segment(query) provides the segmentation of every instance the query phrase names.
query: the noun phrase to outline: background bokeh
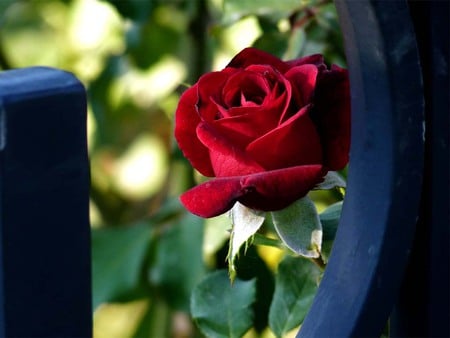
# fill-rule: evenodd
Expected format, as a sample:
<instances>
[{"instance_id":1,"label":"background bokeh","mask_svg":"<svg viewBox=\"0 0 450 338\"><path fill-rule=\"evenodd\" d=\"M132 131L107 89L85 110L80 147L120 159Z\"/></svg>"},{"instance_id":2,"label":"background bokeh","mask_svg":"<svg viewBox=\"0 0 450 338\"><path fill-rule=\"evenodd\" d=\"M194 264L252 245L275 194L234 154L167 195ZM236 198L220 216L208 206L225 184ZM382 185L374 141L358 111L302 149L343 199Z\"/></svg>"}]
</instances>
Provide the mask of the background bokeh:
<instances>
[{"instance_id":1,"label":"background bokeh","mask_svg":"<svg viewBox=\"0 0 450 338\"><path fill-rule=\"evenodd\" d=\"M90 209L92 229L94 338L155 337L201 337L189 316L189 299L192 288L209 271L225 266L226 248L230 223L226 216L203 220L186 213L178 202L177 196L201 179L182 156L173 139L173 117L180 94L204 72L222 69L235 54L245 47L256 46L286 60L313 53L324 53L327 62L345 66L343 47L333 2L319 0L162 0L0 0L0 70L39 65L57 67L74 73L86 87L88 98L88 130L92 180ZM259 247L249 250L247 261L242 258L240 278L259 277L268 299L259 299L255 328L248 333L248 337L271 337L264 314L273 291L273 273L284 252L270 247ZM340 199L337 191L311 193L319 210Z\"/></svg>"}]
</instances>

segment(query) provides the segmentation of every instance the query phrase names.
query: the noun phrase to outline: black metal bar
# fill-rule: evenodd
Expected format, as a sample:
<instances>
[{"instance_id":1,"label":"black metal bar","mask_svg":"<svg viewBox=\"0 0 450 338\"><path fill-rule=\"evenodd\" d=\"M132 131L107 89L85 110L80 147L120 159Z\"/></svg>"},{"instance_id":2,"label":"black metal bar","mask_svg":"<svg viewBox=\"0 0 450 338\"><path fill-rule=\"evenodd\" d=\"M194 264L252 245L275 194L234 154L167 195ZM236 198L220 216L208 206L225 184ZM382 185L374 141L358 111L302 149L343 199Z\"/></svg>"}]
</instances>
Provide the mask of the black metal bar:
<instances>
[{"instance_id":1,"label":"black metal bar","mask_svg":"<svg viewBox=\"0 0 450 338\"><path fill-rule=\"evenodd\" d=\"M297 337L379 337L391 311L398 293L412 243L418 211L422 181L424 132L423 127L423 95L419 62L414 33L406 1L338 0L336 4L344 37L351 84L352 106L352 138L348 186L340 224L330 259L316 297Z\"/></svg>"},{"instance_id":2,"label":"black metal bar","mask_svg":"<svg viewBox=\"0 0 450 338\"><path fill-rule=\"evenodd\" d=\"M0 256L1 260L0 277L0 337L91 337L90 233L88 216L89 176L86 140L86 103L84 87L70 73L48 68L37 67L0 73Z\"/></svg>"}]
</instances>

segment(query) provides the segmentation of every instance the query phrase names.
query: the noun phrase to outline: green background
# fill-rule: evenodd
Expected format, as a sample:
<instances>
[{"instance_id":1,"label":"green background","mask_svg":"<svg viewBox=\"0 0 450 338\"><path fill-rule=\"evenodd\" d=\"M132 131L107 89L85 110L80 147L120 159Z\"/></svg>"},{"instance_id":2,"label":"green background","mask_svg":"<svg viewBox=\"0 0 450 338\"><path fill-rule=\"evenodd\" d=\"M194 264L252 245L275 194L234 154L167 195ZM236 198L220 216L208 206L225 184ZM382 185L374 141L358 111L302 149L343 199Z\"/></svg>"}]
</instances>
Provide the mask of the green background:
<instances>
[{"instance_id":1,"label":"green background","mask_svg":"<svg viewBox=\"0 0 450 338\"><path fill-rule=\"evenodd\" d=\"M178 195L202 179L182 156L173 138L173 117L180 94L204 72L222 69L233 56L245 47L255 46L285 59L316 53L324 54L327 62L345 66L344 52L334 5L330 1L306 0L65 0L17 1L0 0L0 70L39 65L61 68L74 73L85 85L88 97L88 131L92 178L90 211L92 228L94 331L94 338L157 337L202 337L191 318L189 303L192 291L208 272L227 267L225 261L230 224L226 216L203 220L184 212L178 201ZM251 328L246 337L273 337L273 331L267 328L269 307L274 291L276 269L285 252L275 248L259 246L250 248L247 256L239 260L238 277L251 282L257 293ZM315 192L311 194L319 210L341 199L337 192Z\"/></svg>"}]
</instances>

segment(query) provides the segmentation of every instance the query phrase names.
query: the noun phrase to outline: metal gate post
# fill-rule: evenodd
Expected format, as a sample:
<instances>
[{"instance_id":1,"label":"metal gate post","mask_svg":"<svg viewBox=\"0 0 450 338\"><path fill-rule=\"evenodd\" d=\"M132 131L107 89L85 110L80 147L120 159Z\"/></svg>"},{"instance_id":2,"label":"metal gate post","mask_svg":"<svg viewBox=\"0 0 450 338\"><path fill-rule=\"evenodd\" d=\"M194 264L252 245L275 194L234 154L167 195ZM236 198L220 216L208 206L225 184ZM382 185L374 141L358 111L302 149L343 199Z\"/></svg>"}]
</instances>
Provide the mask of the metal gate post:
<instances>
[{"instance_id":1,"label":"metal gate post","mask_svg":"<svg viewBox=\"0 0 450 338\"><path fill-rule=\"evenodd\" d=\"M0 298L0 337L90 337L92 332L91 324L90 235L88 212L89 190L89 176L86 137L86 101L84 87L71 74L55 69L38 67L0 72Z\"/></svg>"}]
</instances>

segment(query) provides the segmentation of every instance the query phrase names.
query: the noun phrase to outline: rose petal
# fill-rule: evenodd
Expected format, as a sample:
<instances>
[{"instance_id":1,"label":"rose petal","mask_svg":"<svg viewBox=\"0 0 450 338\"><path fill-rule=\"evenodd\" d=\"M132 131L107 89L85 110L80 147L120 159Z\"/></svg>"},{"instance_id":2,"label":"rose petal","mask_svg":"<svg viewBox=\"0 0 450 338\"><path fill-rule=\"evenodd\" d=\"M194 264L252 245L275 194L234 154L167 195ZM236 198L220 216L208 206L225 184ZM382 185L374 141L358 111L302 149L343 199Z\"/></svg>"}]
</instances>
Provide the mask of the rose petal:
<instances>
[{"instance_id":1,"label":"rose petal","mask_svg":"<svg viewBox=\"0 0 450 338\"><path fill-rule=\"evenodd\" d=\"M246 69L253 71L263 74L268 81L271 85L271 90L270 94L266 96L264 100L263 105L268 106L272 106L276 105L279 110L279 114L282 120L287 112L291 99L292 92L291 83L286 79L287 78L271 66L263 65L251 65ZM283 103L283 106L279 105Z\"/></svg>"},{"instance_id":2,"label":"rose petal","mask_svg":"<svg viewBox=\"0 0 450 338\"><path fill-rule=\"evenodd\" d=\"M198 93L198 98L197 107L202 119L206 121L212 121L220 116L218 116L217 104L223 105L222 96L222 91L223 87L232 74L236 73L236 70L230 69L224 69L223 71L217 72L212 72L202 75L197 83Z\"/></svg>"},{"instance_id":3,"label":"rose petal","mask_svg":"<svg viewBox=\"0 0 450 338\"><path fill-rule=\"evenodd\" d=\"M308 114L308 107L304 107L295 115L273 130L249 144L246 150L248 154L267 170L271 170L301 165L322 163L322 153L320 140L314 124Z\"/></svg>"},{"instance_id":4,"label":"rose petal","mask_svg":"<svg viewBox=\"0 0 450 338\"><path fill-rule=\"evenodd\" d=\"M261 103L270 92L270 87L266 78L261 74L249 71L241 71L230 77L224 86L223 91L223 100L225 107L229 108L239 106L241 105L241 95L244 95L247 100L252 100L256 103Z\"/></svg>"},{"instance_id":5,"label":"rose petal","mask_svg":"<svg viewBox=\"0 0 450 338\"><path fill-rule=\"evenodd\" d=\"M206 176L214 176L214 172L209 159L209 151L198 139L196 133L196 127L200 122L200 118L195 108L197 101L197 85L194 85L183 93L179 101L175 116L175 129L174 134L179 146L185 157L189 160L193 167L197 169L200 173Z\"/></svg>"},{"instance_id":6,"label":"rose petal","mask_svg":"<svg viewBox=\"0 0 450 338\"><path fill-rule=\"evenodd\" d=\"M251 142L277 127L279 119L279 109L277 106L273 107L260 107L247 107L233 108L241 111L240 114L234 114L235 116L214 121L212 124L221 134L225 135L242 149L245 149L248 145Z\"/></svg>"},{"instance_id":7,"label":"rose petal","mask_svg":"<svg viewBox=\"0 0 450 338\"><path fill-rule=\"evenodd\" d=\"M283 209L298 199L305 196L315 185L322 181L326 171L321 165L305 165L264 172L246 176L241 179L241 189L246 192L243 196L238 198L239 202L253 209L267 211L273 211Z\"/></svg>"},{"instance_id":8,"label":"rose petal","mask_svg":"<svg viewBox=\"0 0 450 338\"><path fill-rule=\"evenodd\" d=\"M310 55L296 59L285 62L287 63L289 67L294 67L307 64L311 64L316 66L320 68L321 69L326 69L326 65L325 65L323 56L320 54L312 54L314 55Z\"/></svg>"},{"instance_id":9,"label":"rose petal","mask_svg":"<svg viewBox=\"0 0 450 338\"><path fill-rule=\"evenodd\" d=\"M192 213L201 217L207 218L220 215L232 208L238 197L243 195L240 182L240 177L231 177L229 178L216 178L195 187L182 194L180 198L181 203Z\"/></svg>"},{"instance_id":10,"label":"rose petal","mask_svg":"<svg viewBox=\"0 0 450 338\"><path fill-rule=\"evenodd\" d=\"M245 48L231 60L227 67L240 68L245 68L251 65L257 65L255 64L264 65L269 65L275 68L282 73L283 73L289 69L289 66L284 62L278 58L266 52L253 48Z\"/></svg>"},{"instance_id":11,"label":"rose petal","mask_svg":"<svg viewBox=\"0 0 450 338\"><path fill-rule=\"evenodd\" d=\"M255 173L264 170L262 167L251 158L240 148L226 136L220 133L213 125L206 123L200 123L197 128L197 135L200 140L209 150L210 157L214 172L216 177L233 176L237 176Z\"/></svg>"},{"instance_id":12,"label":"rose petal","mask_svg":"<svg viewBox=\"0 0 450 338\"><path fill-rule=\"evenodd\" d=\"M224 118L214 121L212 124L220 129L221 133L238 144L242 149L246 148L249 143L267 133L271 130L276 128L280 120L280 116L287 108L289 104L290 87L288 82L287 90L284 90L282 94L277 97L272 92L267 96L262 105L254 107L233 107L228 112L221 115L233 116L229 118ZM226 108L216 105L220 112Z\"/></svg>"},{"instance_id":13,"label":"rose petal","mask_svg":"<svg viewBox=\"0 0 450 338\"><path fill-rule=\"evenodd\" d=\"M316 66L307 64L307 65L296 66L292 68L285 74L286 78L290 81L292 86L294 95L300 107L304 106L310 103L315 89L318 70Z\"/></svg>"},{"instance_id":14,"label":"rose petal","mask_svg":"<svg viewBox=\"0 0 450 338\"><path fill-rule=\"evenodd\" d=\"M212 179L189 190L180 196L181 203L192 213L205 218L217 216L224 213L232 208L237 200L241 203L252 209L267 211L273 211L283 209L298 199L306 195L314 186L322 180L326 172L320 165L311 165L309 166L301 166L243 176L229 177Z\"/></svg>"},{"instance_id":15,"label":"rose petal","mask_svg":"<svg viewBox=\"0 0 450 338\"><path fill-rule=\"evenodd\" d=\"M243 107L258 107L260 106L260 102L256 102L255 100L252 101L253 98L251 98L247 99L246 94L245 95L242 91L241 93L240 98L240 105ZM259 101L258 99L257 101Z\"/></svg>"},{"instance_id":16,"label":"rose petal","mask_svg":"<svg viewBox=\"0 0 450 338\"><path fill-rule=\"evenodd\" d=\"M333 65L330 70L324 72L319 75L314 100L315 104L311 114L312 118L316 124L322 141L324 152L324 165L333 170L339 170L345 167L349 159L350 135L350 95L349 82L347 70L341 68L337 66Z\"/></svg>"}]
</instances>

